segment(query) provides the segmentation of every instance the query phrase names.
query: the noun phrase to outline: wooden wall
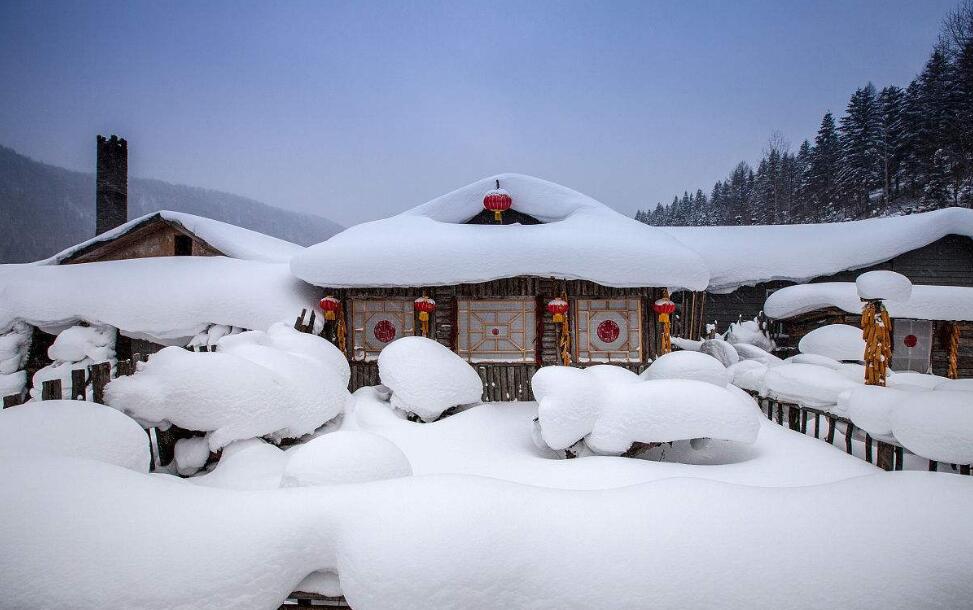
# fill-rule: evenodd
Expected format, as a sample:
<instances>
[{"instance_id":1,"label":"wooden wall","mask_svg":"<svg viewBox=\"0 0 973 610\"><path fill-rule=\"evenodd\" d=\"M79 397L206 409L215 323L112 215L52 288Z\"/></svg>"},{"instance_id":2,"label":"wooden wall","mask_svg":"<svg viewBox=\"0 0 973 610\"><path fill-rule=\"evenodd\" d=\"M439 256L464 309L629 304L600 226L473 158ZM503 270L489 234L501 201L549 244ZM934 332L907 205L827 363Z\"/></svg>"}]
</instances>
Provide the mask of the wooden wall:
<instances>
[{"instance_id":1,"label":"wooden wall","mask_svg":"<svg viewBox=\"0 0 973 610\"><path fill-rule=\"evenodd\" d=\"M64 264L156 257L174 256L176 251L175 243L177 236L186 236L192 240L191 256L215 256L223 254L189 233L160 218L148 222L144 225L110 241L93 245L65 260Z\"/></svg>"}]
</instances>

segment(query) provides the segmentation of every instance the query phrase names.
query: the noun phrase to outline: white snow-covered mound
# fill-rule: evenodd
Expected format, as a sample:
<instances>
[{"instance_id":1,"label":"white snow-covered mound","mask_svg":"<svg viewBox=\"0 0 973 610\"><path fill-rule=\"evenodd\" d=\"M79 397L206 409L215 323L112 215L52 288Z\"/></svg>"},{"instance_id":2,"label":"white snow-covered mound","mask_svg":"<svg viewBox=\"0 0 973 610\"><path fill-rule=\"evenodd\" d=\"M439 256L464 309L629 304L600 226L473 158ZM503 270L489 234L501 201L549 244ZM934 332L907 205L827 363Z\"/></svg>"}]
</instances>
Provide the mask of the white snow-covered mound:
<instances>
[{"instance_id":1,"label":"white snow-covered mound","mask_svg":"<svg viewBox=\"0 0 973 610\"><path fill-rule=\"evenodd\" d=\"M966 392L939 391L925 392L904 392L905 399L893 409L890 416L892 433L900 443L914 453L925 458L948 463L973 464L973 394Z\"/></svg>"},{"instance_id":2,"label":"white snow-covered mound","mask_svg":"<svg viewBox=\"0 0 973 610\"><path fill-rule=\"evenodd\" d=\"M291 269L296 276L312 284L333 287L378 286L424 286L480 282L521 275L589 280L608 286L666 286L702 290L708 282L708 273L700 256L660 230L624 216L589 197L568 188L533 177L516 174L503 174L483 179L393 217L356 225L292 258ZM483 210L483 196L495 187L496 179L512 198L512 209L540 220L542 225L482 225L465 223ZM665 264L645 264L657 260L665 260Z\"/></svg>"},{"instance_id":3,"label":"white snow-covered mound","mask_svg":"<svg viewBox=\"0 0 973 610\"><path fill-rule=\"evenodd\" d=\"M786 363L768 369L763 377L763 384L759 391L761 395L785 402L795 403L811 407L822 407L836 405L841 392L859 387L863 382L855 382L833 369L810 364Z\"/></svg>"},{"instance_id":4,"label":"white snow-covered mound","mask_svg":"<svg viewBox=\"0 0 973 610\"><path fill-rule=\"evenodd\" d=\"M801 607L960 608L973 596L968 564L973 528L961 527L973 502L973 487L962 477L923 472L879 473L834 483L789 488L755 487L679 477L597 493L537 488L483 477L448 475L400 478L358 485L245 492L203 488L165 476L147 476L93 461L48 459L36 461L0 460L0 489L17 490L0 501L0 599L11 608L138 608L150 610L204 606L209 609L274 608L311 572L333 571L348 602L355 610L509 608L577 608L599 599L614 608L643 608L647 600L660 607L684 607L714 608ZM756 566L803 566L803 578L770 578ZM855 540L839 553L821 553L822 545L835 540ZM471 552L471 541L488 543L489 552Z\"/></svg>"},{"instance_id":5,"label":"white snow-covered mound","mask_svg":"<svg viewBox=\"0 0 973 610\"><path fill-rule=\"evenodd\" d=\"M248 439L233 442L223 448L219 461L211 472L192 477L185 480L198 485L231 489L275 489L280 487L283 471L288 460L288 455L278 447L261 439Z\"/></svg>"},{"instance_id":6,"label":"white snow-covered mound","mask_svg":"<svg viewBox=\"0 0 973 610\"><path fill-rule=\"evenodd\" d=\"M690 351L676 351L661 356L652 363L640 376L643 380L670 379L688 379L702 381L723 387L729 383L730 377L725 367L720 361L708 354Z\"/></svg>"},{"instance_id":7,"label":"white snow-covered mound","mask_svg":"<svg viewBox=\"0 0 973 610\"><path fill-rule=\"evenodd\" d=\"M969 391L973 392L973 379L955 379L951 380L949 379L942 381L934 387L935 390L964 391Z\"/></svg>"},{"instance_id":8,"label":"white snow-covered mound","mask_svg":"<svg viewBox=\"0 0 973 610\"><path fill-rule=\"evenodd\" d=\"M783 363L804 364L808 364L836 370L840 369L842 364L839 360L823 355L808 353L799 353L785 359Z\"/></svg>"},{"instance_id":9,"label":"white snow-covered mound","mask_svg":"<svg viewBox=\"0 0 973 610\"><path fill-rule=\"evenodd\" d=\"M768 366L776 366L784 361L780 358L770 353L759 347L750 344L742 343L732 344L741 361L746 360L752 360L757 361Z\"/></svg>"},{"instance_id":10,"label":"white snow-covered mound","mask_svg":"<svg viewBox=\"0 0 973 610\"><path fill-rule=\"evenodd\" d=\"M438 342L424 337L403 337L388 344L381 352L378 359L379 374L382 384L392 390L391 403L393 407L416 415L425 421L432 421L439 418L446 409L456 406L478 403L481 399L483 390L482 381L477 373L466 361Z\"/></svg>"},{"instance_id":11,"label":"white snow-covered mound","mask_svg":"<svg viewBox=\"0 0 973 610\"><path fill-rule=\"evenodd\" d=\"M973 211L963 208L950 208L920 214L835 223L780 225L690 227L665 227L661 229L702 255L711 274L710 292L730 292L737 287L775 280L787 280L803 283L813 278L870 266L932 243L948 235L960 235L973 238Z\"/></svg>"},{"instance_id":12,"label":"white snow-covered mound","mask_svg":"<svg viewBox=\"0 0 973 610\"><path fill-rule=\"evenodd\" d=\"M733 385L746 390L759 391L763 386L763 379L769 367L765 364L757 360L743 360L726 368Z\"/></svg>"},{"instance_id":13,"label":"white snow-covered mound","mask_svg":"<svg viewBox=\"0 0 973 610\"><path fill-rule=\"evenodd\" d=\"M297 331L283 324L276 324L266 332L253 331L225 337L219 342L219 351L198 353L174 347L164 349L156 354L132 376L117 378L107 385L106 399L110 405L131 415L146 425L173 424L186 429L206 432L210 449L215 451L233 441L269 435L275 438L296 437L309 433L341 413L349 396L347 388L350 372L347 362L337 349L325 339Z\"/></svg>"},{"instance_id":14,"label":"white snow-covered mound","mask_svg":"<svg viewBox=\"0 0 973 610\"><path fill-rule=\"evenodd\" d=\"M861 329L850 325L838 324L831 324L816 329L801 338L798 347L803 354L814 354L828 357L840 361L844 360L859 361L864 359L865 344Z\"/></svg>"},{"instance_id":15,"label":"white snow-covered mound","mask_svg":"<svg viewBox=\"0 0 973 610\"><path fill-rule=\"evenodd\" d=\"M206 464L210 455L210 450L208 440L205 436L192 436L194 437L180 439L174 444L173 459L176 470L180 475L187 476L196 472Z\"/></svg>"},{"instance_id":16,"label":"white snow-covered mound","mask_svg":"<svg viewBox=\"0 0 973 610\"><path fill-rule=\"evenodd\" d=\"M694 379L662 379L645 381L623 368L605 365L584 369L556 366L541 368L532 379L532 388L538 401L537 425L540 438L549 449L564 450L582 440L593 452L616 456L627 451L634 442L651 443L700 438L715 438L746 443L753 443L759 429L759 417L751 401L744 400L725 387Z\"/></svg>"},{"instance_id":17,"label":"white snow-covered mound","mask_svg":"<svg viewBox=\"0 0 973 610\"><path fill-rule=\"evenodd\" d=\"M285 487L301 487L366 482L408 476L412 476L412 469L407 456L393 443L380 435L361 431L337 431L314 438L310 441L291 450L282 476L281 485Z\"/></svg>"},{"instance_id":18,"label":"white snow-covered mound","mask_svg":"<svg viewBox=\"0 0 973 610\"><path fill-rule=\"evenodd\" d=\"M855 425L865 430L873 436L882 437L888 437L892 435L891 422L890 418L892 411L908 397L906 392L889 387L861 385L863 386L841 393L836 411L852 420Z\"/></svg>"},{"instance_id":19,"label":"white snow-covered mound","mask_svg":"<svg viewBox=\"0 0 973 610\"><path fill-rule=\"evenodd\" d=\"M125 335L171 345L183 345L213 323L264 331L276 322L293 319L305 308L313 308L319 297L313 288L292 276L286 264L257 262L215 257L161 257L66 265L0 265L0 333L20 320L54 333L79 321L114 326Z\"/></svg>"},{"instance_id":20,"label":"white snow-covered mound","mask_svg":"<svg viewBox=\"0 0 973 610\"><path fill-rule=\"evenodd\" d=\"M760 426L758 411L751 401L743 401L726 388L695 380L677 379L662 379L626 385L609 394L590 434L586 437L585 442L595 453L613 455L624 453L634 442L653 443L702 438L718 439L750 444L756 441Z\"/></svg>"},{"instance_id":21,"label":"white snow-covered mound","mask_svg":"<svg viewBox=\"0 0 973 610\"><path fill-rule=\"evenodd\" d=\"M40 402L33 401L0 411L0 457L62 456L93 459L141 472L148 472L151 458L148 435L135 421L112 408L85 401L51 400ZM16 492L8 489L7 494Z\"/></svg>"},{"instance_id":22,"label":"white snow-covered mound","mask_svg":"<svg viewBox=\"0 0 973 610\"><path fill-rule=\"evenodd\" d=\"M758 321L755 319L735 323L731 323L725 337L727 341L735 346L739 344L751 345L768 352L774 349L774 343L765 332L761 329Z\"/></svg>"},{"instance_id":23,"label":"white snow-covered mound","mask_svg":"<svg viewBox=\"0 0 973 610\"><path fill-rule=\"evenodd\" d=\"M789 286L776 291L769 296L764 306L766 314L775 319L785 319L829 307L836 307L851 314L861 314L863 305L853 282L827 282ZM912 289L910 298L903 302L887 300L884 304L891 318L907 318L931 320L952 320L973 321L973 288L956 286L937 286L915 285Z\"/></svg>"},{"instance_id":24,"label":"white snow-covered mound","mask_svg":"<svg viewBox=\"0 0 973 610\"><path fill-rule=\"evenodd\" d=\"M721 338L709 339L703 341L700 347L700 353L706 354L711 356L717 360L725 367L734 364L740 360L739 354L733 345Z\"/></svg>"},{"instance_id":25,"label":"white snow-covered mound","mask_svg":"<svg viewBox=\"0 0 973 610\"><path fill-rule=\"evenodd\" d=\"M904 303L910 299L912 290L912 283L907 277L897 272L885 270L877 270L864 273L857 277L855 283L858 295L862 300L873 300L878 299Z\"/></svg>"}]
</instances>

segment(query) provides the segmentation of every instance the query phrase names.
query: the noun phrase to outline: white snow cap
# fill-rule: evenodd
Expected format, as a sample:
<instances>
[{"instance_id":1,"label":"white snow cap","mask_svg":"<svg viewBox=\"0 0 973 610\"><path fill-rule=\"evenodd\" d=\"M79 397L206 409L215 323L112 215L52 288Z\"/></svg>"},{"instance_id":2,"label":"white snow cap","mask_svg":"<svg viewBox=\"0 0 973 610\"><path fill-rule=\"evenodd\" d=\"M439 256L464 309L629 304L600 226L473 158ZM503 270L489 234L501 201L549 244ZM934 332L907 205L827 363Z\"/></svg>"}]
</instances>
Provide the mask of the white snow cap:
<instances>
[{"instance_id":1,"label":"white snow cap","mask_svg":"<svg viewBox=\"0 0 973 610\"><path fill-rule=\"evenodd\" d=\"M910 299L912 290L912 282L905 276L896 272L885 270L877 270L864 273L858 276L855 283L859 297L864 300L880 299L895 302L906 302Z\"/></svg>"},{"instance_id":2,"label":"white snow cap","mask_svg":"<svg viewBox=\"0 0 973 610\"><path fill-rule=\"evenodd\" d=\"M865 342L862 336L862 330L854 326L842 324L832 324L819 327L802 337L798 345L799 350L804 354L811 354L825 356L840 361L848 360L853 361L860 361L864 360Z\"/></svg>"},{"instance_id":3,"label":"white snow cap","mask_svg":"<svg viewBox=\"0 0 973 610\"><path fill-rule=\"evenodd\" d=\"M890 416L892 432L897 440L910 451L925 458L948 463L965 464L973 463L973 394L966 392L940 391L929 392L904 392L906 398L893 409Z\"/></svg>"},{"instance_id":4,"label":"white snow cap","mask_svg":"<svg viewBox=\"0 0 973 610\"><path fill-rule=\"evenodd\" d=\"M689 379L701 381L724 387L730 382L730 376L723 364L711 355L700 352L686 351L676 351L661 356L652 363L640 376L643 380L662 379Z\"/></svg>"},{"instance_id":5,"label":"white snow cap","mask_svg":"<svg viewBox=\"0 0 973 610\"><path fill-rule=\"evenodd\" d=\"M187 213L162 210L134 219L95 237L68 248L47 259L37 262L46 265L59 264L64 260L81 251L97 244L106 242L129 233L153 219L159 217L183 228L228 257L256 261L286 263L296 254L303 251L304 247L268 235L227 223Z\"/></svg>"},{"instance_id":6,"label":"white snow cap","mask_svg":"<svg viewBox=\"0 0 973 610\"><path fill-rule=\"evenodd\" d=\"M617 213L600 202L571 189L533 177L516 174L503 174L483 179L393 217L354 226L294 257L290 266L296 276L315 285L333 287L425 286L480 282L522 275L588 280L612 287L659 286L699 290L705 287L709 278L701 257L664 232ZM495 187L496 179L513 199L512 209L537 218L541 225L473 225L464 223L483 210L483 196Z\"/></svg>"},{"instance_id":7,"label":"white snow cap","mask_svg":"<svg viewBox=\"0 0 973 610\"><path fill-rule=\"evenodd\" d=\"M392 390L391 403L395 408L416 414L425 421L431 421L440 417L444 411L452 407L480 402L483 390L482 382L478 374L466 361L438 342L424 337L402 337L388 344L380 353L378 360L379 375L382 383Z\"/></svg>"},{"instance_id":8,"label":"white snow cap","mask_svg":"<svg viewBox=\"0 0 973 610\"><path fill-rule=\"evenodd\" d=\"M839 395L843 392L859 387L864 381L855 382L838 370L812 364L786 363L768 368L763 377L763 384L759 391L761 395L787 402L791 402L812 407L824 407L838 404Z\"/></svg>"},{"instance_id":9,"label":"white snow cap","mask_svg":"<svg viewBox=\"0 0 973 610\"><path fill-rule=\"evenodd\" d=\"M785 319L829 307L836 307L848 313L860 314L863 306L855 282L825 282L790 286L776 291L769 296L765 304L765 312L772 318ZM929 320L973 321L973 287L913 285L908 301L886 301L884 304L891 318L907 318Z\"/></svg>"},{"instance_id":10,"label":"white snow cap","mask_svg":"<svg viewBox=\"0 0 973 610\"><path fill-rule=\"evenodd\" d=\"M739 287L774 280L790 280L800 283L814 278L852 269L867 267L930 244L948 235L960 235L973 238L973 210L962 208L949 208L920 214L836 223L781 225L689 227L666 227L660 228L699 253L705 261L711 276L710 290L714 292L730 292Z\"/></svg>"},{"instance_id":11,"label":"white snow cap","mask_svg":"<svg viewBox=\"0 0 973 610\"><path fill-rule=\"evenodd\" d=\"M22 457L57 456L92 459L145 473L149 472L150 456L149 440L145 431L132 419L112 408L93 402L67 400L33 401L0 411L0 457ZM7 489L5 493L14 494L15 490Z\"/></svg>"},{"instance_id":12,"label":"white snow cap","mask_svg":"<svg viewBox=\"0 0 973 610\"><path fill-rule=\"evenodd\" d=\"M412 469L408 459L399 447L389 440L376 434L362 431L336 431L315 438L310 441L291 450L281 480L281 487L297 487L357 483L408 476L412 476Z\"/></svg>"},{"instance_id":13,"label":"white snow cap","mask_svg":"<svg viewBox=\"0 0 973 610\"><path fill-rule=\"evenodd\" d=\"M261 331L282 320L294 320L303 308L314 308L318 296L315 289L292 276L286 264L255 262L222 257L158 257L82 264L47 266L29 264L0 266L0 332L21 321L55 332L80 321L114 326L127 336L145 338L159 343L184 345L194 336L216 323Z\"/></svg>"}]
</instances>

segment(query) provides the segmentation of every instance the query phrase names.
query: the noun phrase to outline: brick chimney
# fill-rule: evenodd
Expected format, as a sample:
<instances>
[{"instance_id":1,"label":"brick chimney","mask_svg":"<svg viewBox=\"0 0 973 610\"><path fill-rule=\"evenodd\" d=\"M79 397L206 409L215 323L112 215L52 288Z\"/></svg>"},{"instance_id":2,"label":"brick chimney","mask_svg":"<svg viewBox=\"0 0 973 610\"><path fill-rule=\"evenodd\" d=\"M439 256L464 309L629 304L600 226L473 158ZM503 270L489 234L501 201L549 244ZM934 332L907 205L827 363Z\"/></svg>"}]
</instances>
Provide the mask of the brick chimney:
<instances>
[{"instance_id":1,"label":"brick chimney","mask_svg":"<svg viewBox=\"0 0 973 610\"><path fill-rule=\"evenodd\" d=\"M114 135L108 138L98 135L97 140L96 212L96 234L101 234L128 221L127 178L127 141Z\"/></svg>"}]
</instances>

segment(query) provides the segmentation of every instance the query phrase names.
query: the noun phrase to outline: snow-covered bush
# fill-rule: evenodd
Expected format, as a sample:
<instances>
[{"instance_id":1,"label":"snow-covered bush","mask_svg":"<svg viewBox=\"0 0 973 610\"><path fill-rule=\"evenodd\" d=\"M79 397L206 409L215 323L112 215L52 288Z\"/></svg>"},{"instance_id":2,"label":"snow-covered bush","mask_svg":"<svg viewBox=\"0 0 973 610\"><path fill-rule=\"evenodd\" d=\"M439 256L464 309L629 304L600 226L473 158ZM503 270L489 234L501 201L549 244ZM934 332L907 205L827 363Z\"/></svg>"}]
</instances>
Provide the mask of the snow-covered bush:
<instances>
[{"instance_id":1,"label":"snow-covered bush","mask_svg":"<svg viewBox=\"0 0 973 610\"><path fill-rule=\"evenodd\" d=\"M392 389L391 405L404 412L414 414L424 421L435 421L449 408L480 402L483 390L482 382L478 374L466 361L438 342L424 337L403 337L388 344L381 352L378 359L379 374L382 384Z\"/></svg>"},{"instance_id":2,"label":"snow-covered bush","mask_svg":"<svg viewBox=\"0 0 973 610\"><path fill-rule=\"evenodd\" d=\"M413 475L410 462L401 449L389 440L376 434L360 431L338 431L319 436L291 450L281 480L281 487L301 487L365 482Z\"/></svg>"},{"instance_id":3,"label":"snow-covered bush","mask_svg":"<svg viewBox=\"0 0 973 610\"><path fill-rule=\"evenodd\" d=\"M877 270L864 273L858 276L855 283L859 297L864 300L871 300L878 299L899 302L905 302L910 299L912 291L912 282L905 276L896 272L884 270Z\"/></svg>"},{"instance_id":4,"label":"snow-covered bush","mask_svg":"<svg viewBox=\"0 0 973 610\"><path fill-rule=\"evenodd\" d=\"M0 457L59 456L86 458L109 463L140 472L148 472L150 463L150 449L148 435L135 421L114 409L93 402L64 400L34 401L0 411Z\"/></svg>"},{"instance_id":5,"label":"snow-covered bush","mask_svg":"<svg viewBox=\"0 0 973 610\"><path fill-rule=\"evenodd\" d=\"M346 359L331 343L317 336L299 332L284 324L275 324L267 332L252 331L224 337L219 343L217 352L198 353L175 347L166 348L154 355L133 376L114 379L107 387L106 398L110 405L131 415L147 426L173 424L186 429L206 432L210 450L215 451L235 440L269 436L276 440L308 434L341 413L350 395L347 389L350 373Z\"/></svg>"},{"instance_id":6,"label":"snow-covered bush","mask_svg":"<svg viewBox=\"0 0 973 610\"><path fill-rule=\"evenodd\" d=\"M71 388L71 371L78 369L84 369L91 365L106 362L115 364L115 346L117 330L110 326L79 326L70 327L60 332L48 350L48 357L54 362L34 373L31 392L31 397L39 401L43 382L59 378L65 393Z\"/></svg>"},{"instance_id":7,"label":"snow-covered bush","mask_svg":"<svg viewBox=\"0 0 973 610\"><path fill-rule=\"evenodd\" d=\"M718 360L710 355L699 352L683 351L676 351L664 355L655 360L640 376L643 380L666 379L688 379L701 381L724 387L729 383L730 377L724 365Z\"/></svg>"},{"instance_id":8,"label":"snow-covered bush","mask_svg":"<svg viewBox=\"0 0 973 610\"><path fill-rule=\"evenodd\" d=\"M753 319L730 324L725 336L726 341L736 346L740 344L751 345L768 352L772 351L775 347L774 343L770 338L760 327L758 319Z\"/></svg>"},{"instance_id":9,"label":"snow-covered bush","mask_svg":"<svg viewBox=\"0 0 973 610\"><path fill-rule=\"evenodd\" d=\"M574 447L579 441L597 454L618 455L626 452L634 443L658 443L707 437L750 443L754 441L759 427L759 416L751 401L743 400L728 389L713 382L713 371L703 367L705 381L694 379L641 379L620 367L602 365L584 369L556 366L541 368L532 379L532 387L538 402L538 416L535 426L536 436L546 448L561 450ZM680 367L670 363L687 359L677 358L664 365L667 373L699 374L700 366ZM712 357L694 352L682 352L710 360L722 368Z\"/></svg>"},{"instance_id":10,"label":"snow-covered bush","mask_svg":"<svg viewBox=\"0 0 973 610\"><path fill-rule=\"evenodd\" d=\"M734 346L728 342L720 338L703 340L699 351L704 354L710 355L721 363L725 367L734 364L740 360L740 356Z\"/></svg>"},{"instance_id":11,"label":"snow-covered bush","mask_svg":"<svg viewBox=\"0 0 973 610\"><path fill-rule=\"evenodd\" d=\"M801 353L821 355L840 361L863 361L865 345L861 329L853 326L841 324L833 324L817 328L801 338L798 347Z\"/></svg>"}]
</instances>

